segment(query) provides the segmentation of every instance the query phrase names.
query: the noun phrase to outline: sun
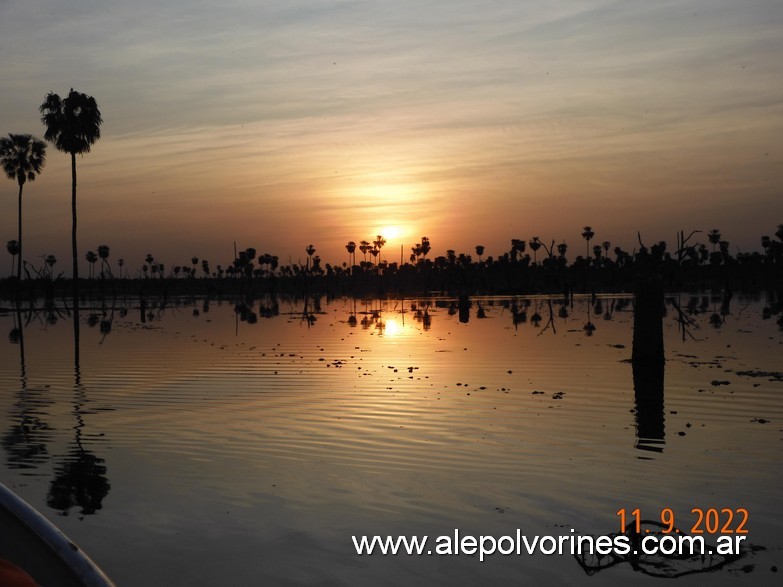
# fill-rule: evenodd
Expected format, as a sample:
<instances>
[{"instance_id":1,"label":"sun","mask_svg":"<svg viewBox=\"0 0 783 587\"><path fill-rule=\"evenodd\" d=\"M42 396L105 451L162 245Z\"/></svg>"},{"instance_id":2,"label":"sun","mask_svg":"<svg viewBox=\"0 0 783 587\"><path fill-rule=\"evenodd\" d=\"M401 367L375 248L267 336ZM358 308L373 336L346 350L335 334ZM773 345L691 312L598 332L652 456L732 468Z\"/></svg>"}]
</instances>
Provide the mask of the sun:
<instances>
[{"instance_id":1,"label":"sun","mask_svg":"<svg viewBox=\"0 0 783 587\"><path fill-rule=\"evenodd\" d=\"M386 222L381 224L375 229L373 234L383 236L387 243L400 244L404 244L415 239L415 229L410 225L397 222Z\"/></svg>"},{"instance_id":2,"label":"sun","mask_svg":"<svg viewBox=\"0 0 783 587\"><path fill-rule=\"evenodd\" d=\"M401 227L397 225L386 225L377 229L378 233L384 237L387 241L391 240L395 241L399 239L403 231Z\"/></svg>"}]
</instances>

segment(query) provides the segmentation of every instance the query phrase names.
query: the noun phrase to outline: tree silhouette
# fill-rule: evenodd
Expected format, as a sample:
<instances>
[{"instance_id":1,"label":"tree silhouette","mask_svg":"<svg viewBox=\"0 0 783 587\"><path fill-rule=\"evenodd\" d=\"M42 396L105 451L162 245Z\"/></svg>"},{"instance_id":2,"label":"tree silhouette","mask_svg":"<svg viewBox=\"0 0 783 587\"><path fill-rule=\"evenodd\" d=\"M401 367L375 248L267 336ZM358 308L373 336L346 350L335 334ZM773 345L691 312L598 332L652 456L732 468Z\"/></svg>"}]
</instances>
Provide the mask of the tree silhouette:
<instances>
[{"instance_id":1,"label":"tree silhouette","mask_svg":"<svg viewBox=\"0 0 783 587\"><path fill-rule=\"evenodd\" d=\"M589 243L591 239L596 235L590 226L585 226L581 235L586 241L586 259L589 261L590 256L589 251Z\"/></svg>"},{"instance_id":2,"label":"tree silhouette","mask_svg":"<svg viewBox=\"0 0 783 587\"><path fill-rule=\"evenodd\" d=\"M18 235L17 239L18 251L17 278L21 281L22 249L22 199L23 187L26 181L34 181L36 177L41 171L45 164L46 145L41 141L29 134L9 134L8 137L0 137L0 165L10 180L16 180L19 186L18 197Z\"/></svg>"},{"instance_id":3,"label":"tree silhouette","mask_svg":"<svg viewBox=\"0 0 783 587\"><path fill-rule=\"evenodd\" d=\"M526 248L526 241L523 239L511 239L511 257L513 262L516 262L519 254L524 252Z\"/></svg>"},{"instance_id":4,"label":"tree silhouette","mask_svg":"<svg viewBox=\"0 0 783 587\"><path fill-rule=\"evenodd\" d=\"M715 247L720 243L721 239L721 232L717 229L711 229L708 234L708 239L712 246L713 252L715 252Z\"/></svg>"},{"instance_id":5,"label":"tree silhouette","mask_svg":"<svg viewBox=\"0 0 783 587\"><path fill-rule=\"evenodd\" d=\"M309 244L306 248L305 250L308 255L308 263L307 268L309 272L310 266L310 261L313 255L316 251L315 247L311 244Z\"/></svg>"},{"instance_id":6,"label":"tree silhouette","mask_svg":"<svg viewBox=\"0 0 783 587\"><path fill-rule=\"evenodd\" d=\"M377 257L378 257L381 249L387 242L385 238L381 235L377 235L376 239L377 240L373 241L374 249L378 251L372 254ZM377 263L379 261L376 261L376 265Z\"/></svg>"},{"instance_id":7,"label":"tree silhouette","mask_svg":"<svg viewBox=\"0 0 783 587\"><path fill-rule=\"evenodd\" d=\"M57 150L70 154L71 158L72 192L72 252L74 295L78 294L78 264L76 188L77 184L76 163L76 155L88 153L93 145L100 137L101 114L94 98L71 89L67 97L63 98L54 93L49 93L40 107L41 121L46 127L44 138L53 143Z\"/></svg>"},{"instance_id":8,"label":"tree silhouette","mask_svg":"<svg viewBox=\"0 0 783 587\"><path fill-rule=\"evenodd\" d=\"M475 248L477 256L478 256L479 260L479 264L481 264L482 260L482 255L483 255L485 251L485 247L482 245L477 245Z\"/></svg>"},{"instance_id":9,"label":"tree silhouette","mask_svg":"<svg viewBox=\"0 0 783 587\"><path fill-rule=\"evenodd\" d=\"M102 265L101 276L103 277L104 275L110 278L113 277L108 263L108 259L110 251L110 247L107 245L99 245L98 250L98 257L102 260Z\"/></svg>"},{"instance_id":10,"label":"tree silhouette","mask_svg":"<svg viewBox=\"0 0 783 587\"><path fill-rule=\"evenodd\" d=\"M85 255L85 259L90 263L89 268L89 277L91 280L94 276L94 266L98 259L98 257L95 252L90 250Z\"/></svg>"},{"instance_id":11,"label":"tree silhouette","mask_svg":"<svg viewBox=\"0 0 783 587\"><path fill-rule=\"evenodd\" d=\"M18 241L14 240L9 240L7 243L6 248L8 252L12 257L11 274L13 274L14 267L15 263L15 258L19 253L19 248Z\"/></svg>"},{"instance_id":12,"label":"tree silhouette","mask_svg":"<svg viewBox=\"0 0 783 587\"><path fill-rule=\"evenodd\" d=\"M357 246L354 241L349 241L346 245L346 249L349 254L348 264L351 268L355 263L355 251Z\"/></svg>"},{"instance_id":13,"label":"tree silhouette","mask_svg":"<svg viewBox=\"0 0 783 587\"><path fill-rule=\"evenodd\" d=\"M534 260L534 266L537 262L537 251L541 248L542 244L538 236L534 236L529 243L530 248L533 252Z\"/></svg>"},{"instance_id":14,"label":"tree silhouette","mask_svg":"<svg viewBox=\"0 0 783 587\"><path fill-rule=\"evenodd\" d=\"M359 242L361 243L359 248L363 255L363 262L367 263L366 262L366 255L367 253L370 249L370 244L367 240L363 240Z\"/></svg>"},{"instance_id":15,"label":"tree silhouette","mask_svg":"<svg viewBox=\"0 0 783 587\"><path fill-rule=\"evenodd\" d=\"M431 246L429 238L425 236L423 236L421 240L421 250L422 256L426 259L427 254L431 251Z\"/></svg>"}]
</instances>

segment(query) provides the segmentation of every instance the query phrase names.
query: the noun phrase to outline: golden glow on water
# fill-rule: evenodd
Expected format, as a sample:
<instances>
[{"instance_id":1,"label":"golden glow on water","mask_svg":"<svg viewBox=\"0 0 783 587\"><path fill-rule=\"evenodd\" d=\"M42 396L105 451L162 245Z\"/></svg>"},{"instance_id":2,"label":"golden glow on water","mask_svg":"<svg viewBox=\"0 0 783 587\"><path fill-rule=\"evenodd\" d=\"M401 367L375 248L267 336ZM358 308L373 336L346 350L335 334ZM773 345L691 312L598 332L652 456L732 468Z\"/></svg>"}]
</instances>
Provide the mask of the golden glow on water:
<instances>
[{"instance_id":1,"label":"golden glow on water","mask_svg":"<svg viewBox=\"0 0 783 587\"><path fill-rule=\"evenodd\" d=\"M395 337L401 335L403 332L403 326L396 319L392 318L388 318L383 322L382 335L389 337Z\"/></svg>"}]
</instances>

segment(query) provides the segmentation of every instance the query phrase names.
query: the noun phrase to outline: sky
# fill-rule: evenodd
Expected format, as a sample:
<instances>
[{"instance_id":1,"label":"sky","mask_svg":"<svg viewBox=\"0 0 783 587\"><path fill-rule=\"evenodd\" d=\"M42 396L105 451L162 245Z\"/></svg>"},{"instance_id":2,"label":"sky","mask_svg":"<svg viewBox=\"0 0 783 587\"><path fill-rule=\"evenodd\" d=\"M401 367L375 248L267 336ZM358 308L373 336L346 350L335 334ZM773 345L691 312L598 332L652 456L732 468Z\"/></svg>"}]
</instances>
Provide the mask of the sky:
<instances>
[{"instance_id":1,"label":"sky","mask_svg":"<svg viewBox=\"0 0 783 587\"><path fill-rule=\"evenodd\" d=\"M192 255L226 266L233 258L233 245L279 256L281 263L302 261L311 242L325 263L344 263L346 242L387 238L382 257L392 262L427 235L435 257L450 249L475 255L475 245L485 245L485 258L509 251L511 238L567 242L570 260L585 251L582 226L592 226L596 242L609 241L628 250L665 239L673 249L677 231L719 229L733 252L760 250L760 237L783 222L783 8L781 0L238 0L212 1L0 0L0 133L45 134L38 108L49 91L65 96L71 88L95 97L103 116L102 137L77 163L80 255L104 243L135 274L148 252L168 265L189 264ZM58 269L70 272L70 160L49 144L44 173L24 186L24 258L36 265L50 252L59 258ZM4 242L17 237L17 184L0 177L0 238ZM10 255L0 265L0 275L10 272Z\"/></svg>"}]
</instances>

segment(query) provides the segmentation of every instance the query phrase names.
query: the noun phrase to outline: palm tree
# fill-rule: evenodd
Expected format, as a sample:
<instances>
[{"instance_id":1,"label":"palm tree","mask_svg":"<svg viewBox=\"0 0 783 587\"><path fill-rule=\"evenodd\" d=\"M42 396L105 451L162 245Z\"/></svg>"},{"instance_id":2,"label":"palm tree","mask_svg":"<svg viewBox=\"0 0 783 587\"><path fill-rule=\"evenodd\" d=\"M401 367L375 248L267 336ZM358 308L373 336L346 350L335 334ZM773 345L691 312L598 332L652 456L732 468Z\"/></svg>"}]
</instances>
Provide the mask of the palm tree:
<instances>
[{"instance_id":1,"label":"palm tree","mask_svg":"<svg viewBox=\"0 0 783 587\"><path fill-rule=\"evenodd\" d=\"M110 278L114 277L111 272L110 267L107 261L110 253L110 247L107 245L100 245L97 250L98 252L98 256L102 261L102 265L101 276L107 275ZM104 275L104 268L106 273Z\"/></svg>"},{"instance_id":2,"label":"palm tree","mask_svg":"<svg viewBox=\"0 0 783 587\"><path fill-rule=\"evenodd\" d=\"M482 260L482 255L483 255L485 251L485 247L482 245L477 245L475 248L477 256L479 257L479 264L481 264Z\"/></svg>"},{"instance_id":3,"label":"palm tree","mask_svg":"<svg viewBox=\"0 0 783 587\"><path fill-rule=\"evenodd\" d=\"M359 248L363 255L363 260L366 264L366 255L367 253L370 249L370 244L367 240L364 240L360 241L360 246Z\"/></svg>"},{"instance_id":4,"label":"palm tree","mask_svg":"<svg viewBox=\"0 0 783 587\"><path fill-rule=\"evenodd\" d=\"M385 238L381 235L377 235L376 239L373 243L374 247L378 252L372 254L377 258L382 248L387 242ZM377 263L379 261L376 261L376 265Z\"/></svg>"},{"instance_id":5,"label":"palm tree","mask_svg":"<svg viewBox=\"0 0 783 587\"><path fill-rule=\"evenodd\" d=\"M46 127L44 138L53 143L57 150L70 154L71 158L72 192L72 253L74 293L78 293L78 265L76 187L77 183L76 166L76 155L88 153L93 145L100 137L101 114L94 98L71 89L67 97L63 99L59 95L49 92L40 108L41 120Z\"/></svg>"},{"instance_id":6,"label":"palm tree","mask_svg":"<svg viewBox=\"0 0 783 587\"><path fill-rule=\"evenodd\" d=\"M89 270L89 276L91 280L94 275L94 266L98 259L98 257L95 252L90 250L85 255L85 259L90 263Z\"/></svg>"},{"instance_id":7,"label":"palm tree","mask_svg":"<svg viewBox=\"0 0 783 587\"><path fill-rule=\"evenodd\" d=\"M717 229L711 229L708 234L708 241L712 244L713 252L715 252L715 247L720 243L721 239L721 232Z\"/></svg>"},{"instance_id":8,"label":"palm tree","mask_svg":"<svg viewBox=\"0 0 783 587\"><path fill-rule=\"evenodd\" d=\"M424 235L421 239L421 253L425 260L427 255L430 251L431 250L431 246L429 238L425 236Z\"/></svg>"},{"instance_id":9,"label":"palm tree","mask_svg":"<svg viewBox=\"0 0 783 587\"><path fill-rule=\"evenodd\" d=\"M19 186L18 197L18 236L17 240L19 260L17 266L17 278L21 281L22 249L22 199L23 187L26 181L34 181L36 177L41 171L45 164L45 156L46 146L42 141L29 134L9 134L8 137L0 137L0 164L9 179L17 181Z\"/></svg>"},{"instance_id":10,"label":"palm tree","mask_svg":"<svg viewBox=\"0 0 783 587\"><path fill-rule=\"evenodd\" d=\"M349 241L346 246L346 249L349 254L349 266L351 266L355 265L355 257L356 243L353 241ZM353 257L353 264L351 261L352 255Z\"/></svg>"},{"instance_id":11,"label":"palm tree","mask_svg":"<svg viewBox=\"0 0 783 587\"><path fill-rule=\"evenodd\" d=\"M534 256L534 266L537 262L537 250L541 249L542 244L538 236L534 236L529 243L530 248L533 252Z\"/></svg>"},{"instance_id":12,"label":"palm tree","mask_svg":"<svg viewBox=\"0 0 783 587\"><path fill-rule=\"evenodd\" d=\"M517 262L518 254L525 252L526 246L526 241L523 239L511 239L511 257L513 262Z\"/></svg>"},{"instance_id":13,"label":"palm tree","mask_svg":"<svg viewBox=\"0 0 783 587\"><path fill-rule=\"evenodd\" d=\"M307 266L308 272L310 268L310 261L313 255L316 251L315 247L311 244L309 244L306 248L305 250L308 255Z\"/></svg>"},{"instance_id":14,"label":"palm tree","mask_svg":"<svg viewBox=\"0 0 783 587\"><path fill-rule=\"evenodd\" d=\"M15 263L15 258L19 253L19 248L17 240L9 240L7 243L6 248L9 254L12 256L11 275L13 275Z\"/></svg>"},{"instance_id":15,"label":"palm tree","mask_svg":"<svg viewBox=\"0 0 783 587\"><path fill-rule=\"evenodd\" d=\"M586 241L586 258L589 262L590 257L589 250L589 241L594 237L595 233L590 226L585 226L581 235Z\"/></svg>"}]
</instances>

